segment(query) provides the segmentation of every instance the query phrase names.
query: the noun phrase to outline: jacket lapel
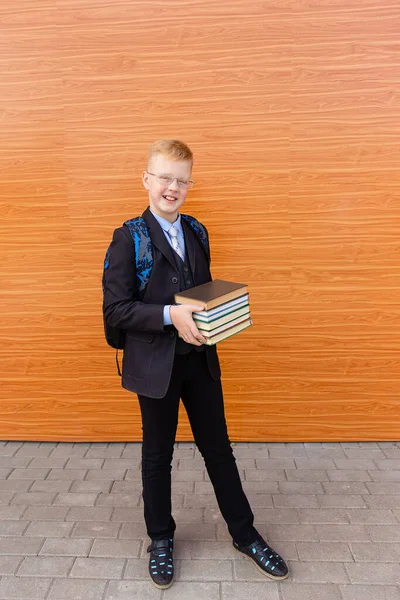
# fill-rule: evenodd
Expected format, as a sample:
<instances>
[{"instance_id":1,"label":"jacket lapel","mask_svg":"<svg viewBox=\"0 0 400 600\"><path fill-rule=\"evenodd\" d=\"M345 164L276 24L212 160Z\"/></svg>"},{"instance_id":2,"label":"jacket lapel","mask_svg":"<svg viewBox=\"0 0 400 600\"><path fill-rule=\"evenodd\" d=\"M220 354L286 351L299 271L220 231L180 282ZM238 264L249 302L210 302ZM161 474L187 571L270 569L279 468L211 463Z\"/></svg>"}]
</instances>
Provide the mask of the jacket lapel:
<instances>
[{"instance_id":1,"label":"jacket lapel","mask_svg":"<svg viewBox=\"0 0 400 600\"><path fill-rule=\"evenodd\" d=\"M177 267L176 262L174 255L174 251L169 244L161 227L157 221L152 214L149 208L148 208L143 212L142 216L146 223L148 227L149 233L152 243L167 259L177 271Z\"/></svg>"}]
</instances>

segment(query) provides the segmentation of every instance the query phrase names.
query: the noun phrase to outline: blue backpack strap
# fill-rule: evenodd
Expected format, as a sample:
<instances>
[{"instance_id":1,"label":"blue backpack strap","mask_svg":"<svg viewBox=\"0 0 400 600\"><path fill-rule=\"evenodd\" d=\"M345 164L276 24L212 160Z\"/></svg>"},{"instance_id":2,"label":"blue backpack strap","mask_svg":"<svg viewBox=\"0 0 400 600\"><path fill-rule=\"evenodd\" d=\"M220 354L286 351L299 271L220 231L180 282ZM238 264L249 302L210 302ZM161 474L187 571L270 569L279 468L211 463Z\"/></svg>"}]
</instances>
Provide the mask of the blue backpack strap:
<instances>
[{"instance_id":1,"label":"blue backpack strap","mask_svg":"<svg viewBox=\"0 0 400 600\"><path fill-rule=\"evenodd\" d=\"M150 277L153 265L153 250L146 222L141 216L133 219L129 220L124 223L129 229L134 245L135 252L136 270L136 289L140 297L143 297L148 281Z\"/></svg>"},{"instance_id":2,"label":"blue backpack strap","mask_svg":"<svg viewBox=\"0 0 400 600\"><path fill-rule=\"evenodd\" d=\"M191 228L195 233L199 239L205 251L207 258L208 262L210 262L210 250L208 236L206 228L195 218L189 215L181 214L181 216L184 220Z\"/></svg>"}]
</instances>

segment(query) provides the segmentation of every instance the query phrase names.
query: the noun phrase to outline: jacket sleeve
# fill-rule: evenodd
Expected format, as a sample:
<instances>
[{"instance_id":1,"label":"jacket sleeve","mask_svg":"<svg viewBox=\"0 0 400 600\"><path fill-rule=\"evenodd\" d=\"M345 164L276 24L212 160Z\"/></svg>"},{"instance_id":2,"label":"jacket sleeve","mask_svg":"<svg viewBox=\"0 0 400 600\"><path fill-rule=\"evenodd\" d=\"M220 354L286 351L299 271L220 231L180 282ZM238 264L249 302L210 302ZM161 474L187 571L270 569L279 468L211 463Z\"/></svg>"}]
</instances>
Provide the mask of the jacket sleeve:
<instances>
[{"instance_id":1,"label":"jacket sleeve","mask_svg":"<svg viewBox=\"0 0 400 600\"><path fill-rule=\"evenodd\" d=\"M103 274L103 311L106 322L112 326L127 330L137 330L151 332L164 332L163 317L164 305L147 304L138 300L136 296L135 280L136 276L135 269L134 245L128 233L123 226L115 230L109 249L108 260L108 265Z\"/></svg>"}]
</instances>

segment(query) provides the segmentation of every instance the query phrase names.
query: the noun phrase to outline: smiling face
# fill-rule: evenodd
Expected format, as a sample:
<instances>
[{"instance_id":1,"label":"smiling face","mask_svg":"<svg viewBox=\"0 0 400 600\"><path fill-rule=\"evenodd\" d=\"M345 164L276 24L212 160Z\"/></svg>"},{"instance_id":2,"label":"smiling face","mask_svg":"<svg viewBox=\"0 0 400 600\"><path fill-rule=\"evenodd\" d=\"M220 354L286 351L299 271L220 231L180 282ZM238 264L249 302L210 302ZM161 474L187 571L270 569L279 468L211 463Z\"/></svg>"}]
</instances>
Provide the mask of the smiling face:
<instances>
[{"instance_id":1,"label":"smiling face","mask_svg":"<svg viewBox=\"0 0 400 600\"><path fill-rule=\"evenodd\" d=\"M174 161L161 154L155 154L150 160L148 166L148 171L157 175L167 174L177 178L169 185L159 183L156 177L144 170L142 180L145 188L148 192L150 208L155 214L164 218L172 223L177 219L179 208L183 205L189 189L180 188L176 179L189 180L191 176L192 165L191 161Z\"/></svg>"}]
</instances>

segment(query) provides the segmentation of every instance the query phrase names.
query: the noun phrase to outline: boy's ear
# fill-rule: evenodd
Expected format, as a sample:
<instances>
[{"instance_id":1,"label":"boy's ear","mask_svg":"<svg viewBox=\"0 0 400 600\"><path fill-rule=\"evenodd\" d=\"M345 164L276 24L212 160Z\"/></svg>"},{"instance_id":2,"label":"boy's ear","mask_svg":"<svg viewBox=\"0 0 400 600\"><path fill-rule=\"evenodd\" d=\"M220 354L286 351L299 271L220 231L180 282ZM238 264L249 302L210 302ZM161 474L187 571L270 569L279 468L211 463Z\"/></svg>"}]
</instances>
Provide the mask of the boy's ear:
<instances>
[{"instance_id":1,"label":"boy's ear","mask_svg":"<svg viewBox=\"0 0 400 600\"><path fill-rule=\"evenodd\" d=\"M143 171L142 178L142 182L146 190L150 189L149 188L149 176L147 172L148 171Z\"/></svg>"}]
</instances>

